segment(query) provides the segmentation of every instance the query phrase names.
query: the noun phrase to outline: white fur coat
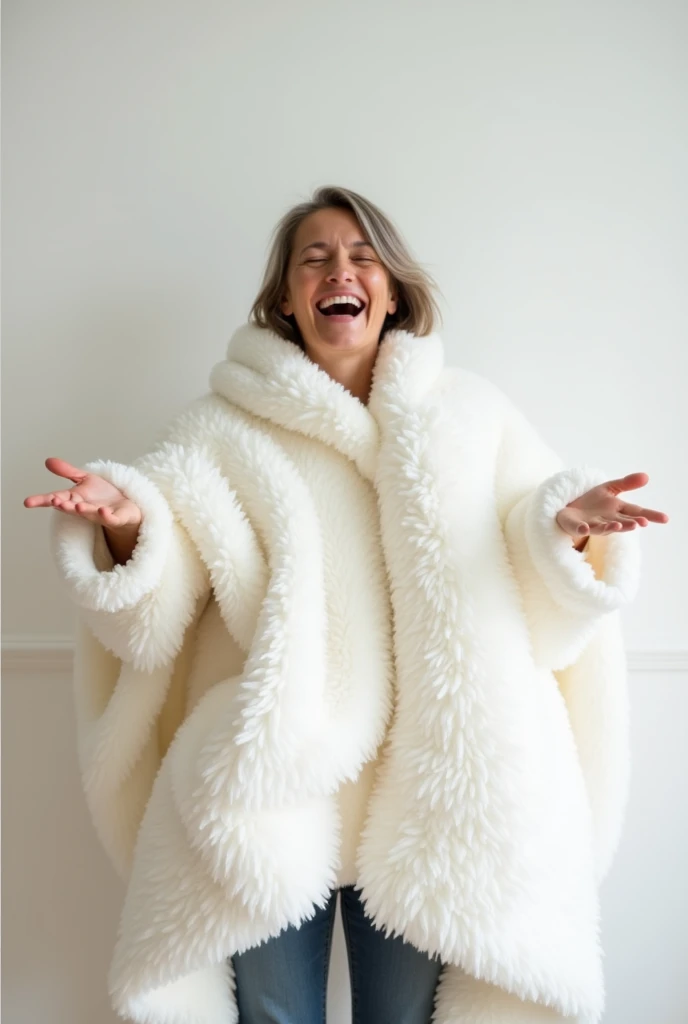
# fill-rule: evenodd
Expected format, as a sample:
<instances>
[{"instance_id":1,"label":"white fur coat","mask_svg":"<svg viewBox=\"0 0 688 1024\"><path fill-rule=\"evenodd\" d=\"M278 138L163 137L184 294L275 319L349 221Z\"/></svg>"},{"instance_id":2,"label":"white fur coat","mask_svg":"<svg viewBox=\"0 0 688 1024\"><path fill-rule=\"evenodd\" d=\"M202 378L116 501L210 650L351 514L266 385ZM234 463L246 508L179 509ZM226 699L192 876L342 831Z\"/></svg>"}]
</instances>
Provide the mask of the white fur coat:
<instances>
[{"instance_id":1,"label":"white fur coat","mask_svg":"<svg viewBox=\"0 0 688 1024\"><path fill-rule=\"evenodd\" d=\"M597 1024L604 1005L597 890L618 845L629 776L626 670L619 610L638 590L639 531L591 538L581 554L554 521L558 509L609 476L589 467L566 469L502 392L477 374L445 366L442 339L392 330L382 342L366 407L290 343L265 330L244 324L211 374L211 391L181 412L154 450L130 466L102 460L88 464L139 503L144 515L138 546L127 565L112 566L99 527L73 517L53 516L52 550L78 611L75 686L84 789L99 837L128 886L110 978L112 1001L119 1014L147 1024L231 1024L238 1021L230 957L309 917L337 882L341 859L340 789L379 755L354 866L367 912L386 934L398 934L443 962L433 1021L437 1024L533 1024L565 1020Z\"/></svg>"}]
</instances>

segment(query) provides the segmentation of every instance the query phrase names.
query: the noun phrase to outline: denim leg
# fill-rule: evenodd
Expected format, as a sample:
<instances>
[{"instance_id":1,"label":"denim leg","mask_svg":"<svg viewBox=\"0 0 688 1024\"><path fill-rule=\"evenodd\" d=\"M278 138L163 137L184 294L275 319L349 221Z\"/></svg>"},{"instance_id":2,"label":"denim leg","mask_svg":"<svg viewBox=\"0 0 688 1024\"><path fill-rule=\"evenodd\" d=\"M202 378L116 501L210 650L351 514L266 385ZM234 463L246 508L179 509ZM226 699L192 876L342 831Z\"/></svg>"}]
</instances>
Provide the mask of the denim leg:
<instances>
[{"instance_id":1,"label":"denim leg","mask_svg":"<svg viewBox=\"0 0 688 1024\"><path fill-rule=\"evenodd\" d=\"M324 909L316 908L314 916L297 927L291 926L267 941L232 957L236 983L236 997L239 1014L239 1024L325 1024L328 975L332 936L338 890L333 890Z\"/></svg>"},{"instance_id":2,"label":"denim leg","mask_svg":"<svg viewBox=\"0 0 688 1024\"><path fill-rule=\"evenodd\" d=\"M365 915L359 891L351 885L341 888L341 913L348 954L351 979L353 1024L430 1024L437 985L442 964L438 958L432 958L398 936L386 937L383 931L375 929L371 919Z\"/></svg>"}]
</instances>

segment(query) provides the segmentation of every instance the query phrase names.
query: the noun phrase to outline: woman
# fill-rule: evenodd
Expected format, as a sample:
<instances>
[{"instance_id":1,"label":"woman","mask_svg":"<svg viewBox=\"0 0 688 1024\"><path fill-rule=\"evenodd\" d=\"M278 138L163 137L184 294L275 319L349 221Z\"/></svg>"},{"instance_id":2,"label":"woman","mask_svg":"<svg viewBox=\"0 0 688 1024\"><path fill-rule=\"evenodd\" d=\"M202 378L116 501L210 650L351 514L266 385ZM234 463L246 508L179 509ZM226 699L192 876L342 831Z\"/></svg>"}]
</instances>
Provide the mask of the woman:
<instances>
[{"instance_id":1,"label":"woman","mask_svg":"<svg viewBox=\"0 0 688 1024\"><path fill-rule=\"evenodd\" d=\"M610 480L592 468L566 469L502 392L474 373L445 366L430 278L414 261L393 225L377 207L352 191L328 186L286 214L277 227L261 293L210 379L211 390L180 413L153 451L130 466L98 461L80 469L55 458L45 464L74 487L25 499L27 507L55 507L53 540L56 562L79 609L75 680L83 784L99 838L129 884L109 983L115 1009L140 1022L316 1022L324 1019L327 966L336 894L341 894L356 1023L465 1024L601 1019L603 999L597 889L617 846L629 774L625 669L619 610L638 590L637 527L669 521L665 514L630 503L621 496L648 483L644 472Z\"/></svg>"}]
</instances>

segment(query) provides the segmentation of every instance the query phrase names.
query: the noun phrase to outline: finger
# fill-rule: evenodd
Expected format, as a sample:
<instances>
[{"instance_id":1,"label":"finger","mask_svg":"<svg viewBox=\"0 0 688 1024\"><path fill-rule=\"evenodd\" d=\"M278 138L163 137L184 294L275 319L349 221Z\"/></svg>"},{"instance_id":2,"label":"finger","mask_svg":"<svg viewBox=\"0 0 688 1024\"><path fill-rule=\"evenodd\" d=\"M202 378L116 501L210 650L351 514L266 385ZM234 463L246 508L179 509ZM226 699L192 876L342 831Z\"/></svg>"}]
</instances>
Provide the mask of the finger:
<instances>
[{"instance_id":1,"label":"finger","mask_svg":"<svg viewBox=\"0 0 688 1024\"><path fill-rule=\"evenodd\" d=\"M118 520L118 516L113 516L112 510L107 506L100 506L83 500L80 496L76 496L75 499L66 499L55 503L54 507L58 508L62 511L74 511L80 514L94 515L98 514L103 518L114 524L114 520Z\"/></svg>"},{"instance_id":2,"label":"finger","mask_svg":"<svg viewBox=\"0 0 688 1024\"><path fill-rule=\"evenodd\" d=\"M45 507L50 507L51 503L52 493L47 494L38 494L29 496L25 498L23 503L26 508Z\"/></svg>"},{"instance_id":3,"label":"finger","mask_svg":"<svg viewBox=\"0 0 688 1024\"><path fill-rule=\"evenodd\" d=\"M57 457L50 457L45 460L45 466L56 475L65 477L72 480L75 483L79 483L87 474L85 471L64 460Z\"/></svg>"},{"instance_id":4,"label":"finger","mask_svg":"<svg viewBox=\"0 0 688 1024\"><path fill-rule=\"evenodd\" d=\"M665 513L651 509L643 509L641 513L642 516L651 522L660 523L665 523L669 522L669 516Z\"/></svg>"},{"instance_id":5,"label":"finger","mask_svg":"<svg viewBox=\"0 0 688 1024\"><path fill-rule=\"evenodd\" d=\"M573 508L568 506L558 512L556 520L559 526L569 535L575 537L581 537L585 535L589 532L588 525L582 514Z\"/></svg>"},{"instance_id":6,"label":"finger","mask_svg":"<svg viewBox=\"0 0 688 1024\"><path fill-rule=\"evenodd\" d=\"M126 525L126 521L120 515L116 514L107 506L98 506L80 499L76 501L67 500L55 503L53 506L56 510L68 514L76 515L88 518L92 520L95 519L103 525L109 527L116 527Z\"/></svg>"},{"instance_id":7,"label":"finger","mask_svg":"<svg viewBox=\"0 0 688 1024\"><path fill-rule=\"evenodd\" d=\"M627 475L621 478L608 481L603 486L615 494L639 488L645 486L649 481L649 475L643 472L636 472Z\"/></svg>"},{"instance_id":8,"label":"finger","mask_svg":"<svg viewBox=\"0 0 688 1024\"><path fill-rule=\"evenodd\" d=\"M103 506L99 507L85 503L80 503L76 506L78 512L94 510L99 517L103 524L109 527L113 527L125 525L126 521L120 515L113 513L112 509L107 506ZM84 509L80 506L84 504Z\"/></svg>"},{"instance_id":9,"label":"finger","mask_svg":"<svg viewBox=\"0 0 688 1024\"><path fill-rule=\"evenodd\" d=\"M651 522L661 523L665 523L669 521L669 517L666 513L632 504L625 503L619 510L624 514L636 517L641 517Z\"/></svg>"},{"instance_id":10,"label":"finger","mask_svg":"<svg viewBox=\"0 0 688 1024\"><path fill-rule=\"evenodd\" d=\"M76 511L94 513L98 511L98 506L92 504L84 501L80 496L71 497L68 492L67 497L61 498L56 497L53 502L53 507L57 508L63 511Z\"/></svg>"},{"instance_id":11,"label":"finger","mask_svg":"<svg viewBox=\"0 0 688 1024\"><path fill-rule=\"evenodd\" d=\"M107 524L112 526L123 525L122 517L114 512L109 506L98 506L92 505L88 508L94 509ZM79 503L85 505L88 503Z\"/></svg>"},{"instance_id":12,"label":"finger","mask_svg":"<svg viewBox=\"0 0 688 1024\"><path fill-rule=\"evenodd\" d=\"M59 492L48 492L44 494L33 495L28 497L23 501L26 508L39 507L50 507L55 505L56 501L59 502L69 499L71 491L61 491Z\"/></svg>"},{"instance_id":13,"label":"finger","mask_svg":"<svg viewBox=\"0 0 688 1024\"><path fill-rule=\"evenodd\" d=\"M140 526L140 520L133 519L129 512L119 512L115 513L109 506L103 506L97 510L104 526L113 528L126 527L132 528Z\"/></svg>"},{"instance_id":14,"label":"finger","mask_svg":"<svg viewBox=\"0 0 688 1024\"><path fill-rule=\"evenodd\" d=\"M615 532L619 532L624 529L624 525L618 521L605 519L603 516L592 517L589 522L590 532L597 535ZM635 528L635 522L630 519L631 526L625 528L630 529Z\"/></svg>"},{"instance_id":15,"label":"finger","mask_svg":"<svg viewBox=\"0 0 688 1024\"><path fill-rule=\"evenodd\" d=\"M649 521L643 516L634 516L626 515L622 513L618 513L616 517L617 520L623 523L630 523L635 524L641 527L646 527L649 525Z\"/></svg>"},{"instance_id":16,"label":"finger","mask_svg":"<svg viewBox=\"0 0 688 1024\"><path fill-rule=\"evenodd\" d=\"M71 503L72 505L75 503L83 500L82 496L77 492L73 490L62 490L64 491L52 492L51 499L51 503L53 506L62 505L66 503Z\"/></svg>"}]
</instances>

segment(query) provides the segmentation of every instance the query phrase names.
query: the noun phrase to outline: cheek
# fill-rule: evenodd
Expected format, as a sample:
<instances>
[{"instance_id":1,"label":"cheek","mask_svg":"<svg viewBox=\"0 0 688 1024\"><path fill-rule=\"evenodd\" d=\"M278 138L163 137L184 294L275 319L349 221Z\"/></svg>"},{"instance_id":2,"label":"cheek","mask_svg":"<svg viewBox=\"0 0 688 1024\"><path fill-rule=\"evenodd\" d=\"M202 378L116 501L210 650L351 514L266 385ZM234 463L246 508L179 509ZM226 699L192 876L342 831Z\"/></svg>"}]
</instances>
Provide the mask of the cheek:
<instances>
[{"instance_id":1,"label":"cheek","mask_svg":"<svg viewBox=\"0 0 688 1024\"><path fill-rule=\"evenodd\" d=\"M309 307L313 296L317 287L317 280L314 280L312 275L305 273L295 273L290 282L290 291L294 305L301 307Z\"/></svg>"},{"instance_id":2,"label":"cheek","mask_svg":"<svg viewBox=\"0 0 688 1024\"><path fill-rule=\"evenodd\" d=\"M386 304L389 294L389 287L387 278L384 272L380 269L376 268L369 274L365 283L371 300L377 304Z\"/></svg>"}]
</instances>

